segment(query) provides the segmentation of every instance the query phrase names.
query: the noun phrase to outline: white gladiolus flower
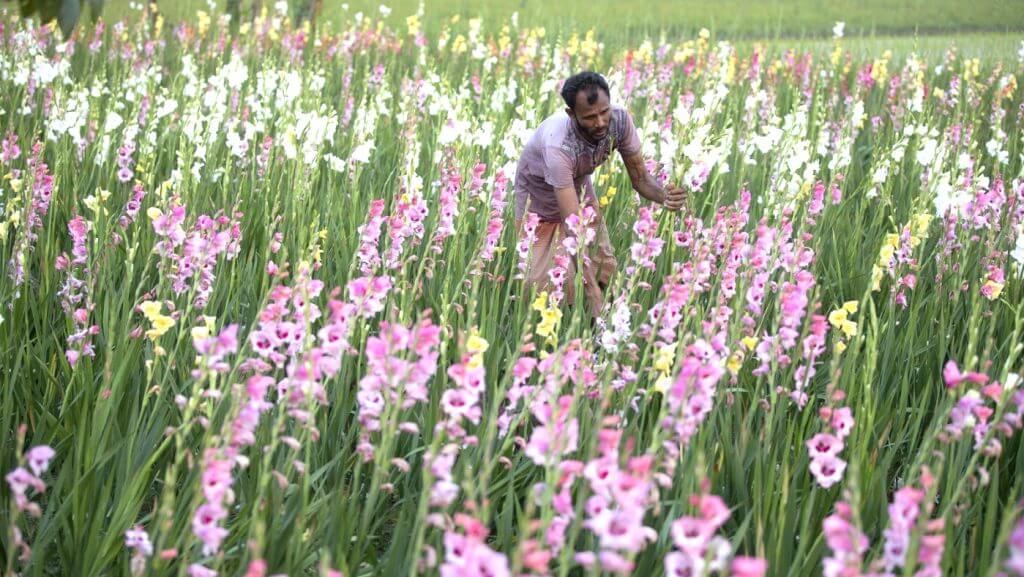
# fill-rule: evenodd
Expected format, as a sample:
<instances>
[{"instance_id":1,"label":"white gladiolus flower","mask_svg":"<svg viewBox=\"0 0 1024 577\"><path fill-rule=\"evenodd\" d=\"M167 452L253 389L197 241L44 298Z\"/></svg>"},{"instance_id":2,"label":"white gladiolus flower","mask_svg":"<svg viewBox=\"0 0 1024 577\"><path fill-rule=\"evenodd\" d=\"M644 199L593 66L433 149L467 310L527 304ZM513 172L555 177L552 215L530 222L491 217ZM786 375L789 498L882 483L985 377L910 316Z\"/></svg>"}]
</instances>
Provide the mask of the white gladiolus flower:
<instances>
[{"instance_id":1,"label":"white gladiolus flower","mask_svg":"<svg viewBox=\"0 0 1024 577\"><path fill-rule=\"evenodd\" d=\"M494 124L490 121L485 121L479 127L474 136L474 140L475 144L483 148L489 148L492 144L495 138L494 131Z\"/></svg>"},{"instance_id":2,"label":"white gladiolus flower","mask_svg":"<svg viewBox=\"0 0 1024 577\"><path fill-rule=\"evenodd\" d=\"M109 111L104 124L104 134L110 134L123 124L124 120L117 112Z\"/></svg>"},{"instance_id":3,"label":"white gladiolus flower","mask_svg":"<svg viewBox=\"0 0 1024 577\"><path fill-rule=\"evenodd\" d=\"M877 167L873 173L872 178L872 184L882 184L887 180L888 176L888 165L883 164Z\"/></svg>"},{"instance_id":4,"label":"white gladiolus flower","mask_svg":"<svg viewBox=\"0 0 1024 577\"><path fill-rule=\"evenodd\" d=\"M1018 235L1016 240L1014 249L1010 253L1011 258L1017 263L1019 271L1024 272L1024 229L1022 229Z\"/></svg>"},{"instance_id":5,"label":"white gladiolus flower","mask_svg":"<svg viewBox=\"0 0 1024 577\"><path fill-rule=\"evenodd\" d=\"M935 159L938 147L938 143L935 139L927 138L922 140L916 157L918 161L922 166L929 167Z\"/></svg>"},{"instance_id":6,"label":"white gladiolus flower","mask_svg":"<svg viewBox=\"0 0 1024 577\"><path fill-rule=\"evenodd\" d=\"M936 195L934 201L936 212L936 216L942 217L950 210L957 214L971 199L971 194L967 191L953 186L948 178L942 178L936 184Z\"/></svg>"},{"instance_id":7,"label":"white gladiolus flower","mask_svg":"<svg viewBox=\"0 0 1024 577\"><path fill-rule=\"evenodd\" d=\"M996 136L1000 136L1003 138L992 138L985 144L985 148L990 157L992 157L997 165L1005 164L1008 160L1008 152L1004 150L1002 144L1005 138L1005 134L1001 135L997 134Z\"/></svg>"},{"instance_id":8,"label":"white gladiolus flower","mask_svg":"<svg viewBox=\"0 0 1024 577\"><path fill-rule=\"evenodd\" d=\"M235 53L230 61L220 73L225 79L230 87L235 90L239 90L248 78L248 68Z\"/></svg>"},{"instance_id":9,"label":"white gladiolus flower","mask_svg":"<svg viewBox=\"0 0 1024 577\"><path fill-rule=\"evenodd\" d=\"M162 100L156 111L156 118L161 119L174 113L178 107L178 102L173 99L162 99Z\"/></svg>"},{"instance_id":10,"label":"white gladiolus flower","mask_svg":"<svg viewBox=\"0 0 1024 577\"><path fill-rule=\"evenodd\" d=\"M1015 390L1018 386L1022 378L1016 373L1009 373L1004 384L1004 391L1011 392Z\"/></svg>"},{"instance_id":11,"label":"white gladiolus flower","mask_svg":"<svg viewBox=\"0 0 1024 577\"><path fill-rule=\"evenodd\" d=\"M450 116L448 120L441 128L438 138L438 143L442 145L447 145L452 143L469 130L470 126L468 122L459 120Z\"/></svg>"},{"instance_id":12,"label":"white gladiolus flower","mask_svg":"<svg viewBox=\"0 0 1024 577\"><path fill-rule=\"evenodd\" d=\"M371 152L374 148L374 143L371 141L367 141L359 145L350 153L349 160L356 163L365 164L369 162Z\"/></svg>"}]
</instances>

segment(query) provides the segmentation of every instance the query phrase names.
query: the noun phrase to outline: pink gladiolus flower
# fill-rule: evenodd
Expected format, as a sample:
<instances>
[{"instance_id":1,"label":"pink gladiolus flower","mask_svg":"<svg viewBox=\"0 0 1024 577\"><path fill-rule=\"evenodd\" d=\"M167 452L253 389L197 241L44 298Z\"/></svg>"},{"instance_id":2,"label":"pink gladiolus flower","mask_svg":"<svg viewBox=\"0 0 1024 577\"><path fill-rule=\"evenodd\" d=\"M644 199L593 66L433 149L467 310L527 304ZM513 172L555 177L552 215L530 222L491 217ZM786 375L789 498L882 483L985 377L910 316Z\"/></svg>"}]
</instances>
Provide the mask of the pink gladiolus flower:
<instances>
[{"instance_id":1,"label":"pink gladiolus flower","mask_svg":"<svg viewBox=\"0 0 1024 577\"><path fill-rule=\"evenodd\" d=\"M824 488L829 488L841 480L846 467L846 462L833 456L826 456L811 461L809 469L814 476L817 482Z\"/></svg>"},{"instance_id":2,"label":"pink gladiolus flower","mask_svg":"<svg viewBox=\"0 0 1024 577\"><path fill-rule=\"evenodd\" d=\"M827 545L831 550L832 554L823 560L823 574L827 577L843 577L861 575L862 555L867 551L869 544L867 537L855 526L851 523L852 511L847 503L840 501L836 506L836 513L825 518L823 525L823 531Z\"/></svg>"},{"instance_id":3,"label":"pink gladiolus flower","mask_svg":"<svg viewBox=\"0 0 1024 577\"><path fill-rule=\"evenodd\" d=\"M147 559L152 555L153 551L152 544L146 531L139 527L126 531L125 537L125 548L133 550L133 554L130 563L131 574L135 577L140 577L145 571Z\"/></svg>"},{"instance_id":4,"label":"pink gladiolus flower","mask_svg":"<svg viewBox=\"0 0 1024 577\"><path fill-rule=\"evenodd\" d=\"M961 373L955 361L948 360L943 370L943 378L948 388L954 388L965 382L969 382L980 385L984 385L988 381L988 376L978 372Z\"/></svg>"},{"instance_id":5,"label":"pink gladiolus flower","mask_svg":"<svg viewBox=\"0 0 1024 577\"><path fill-rule=\"evenodd\" d=\"M0 145L0 162L7 163L20 157L21 150L17 143L18 141L18 134L11 132L5 137Z\"/></svg>"},{"instance_id":6,"label":"pink gladiolus flower","mask_svg":"<svg viewBox=\"0 0 1024 577\"><path fill-rule=\"evenodd\" d=\"M255 559L250 562L245 573L245 577L264 577L268 567L266 561L262 559Z\"/></svg>"},{"instance_id":7,"label":"pink gladiolus flower","mask_svg":"<svg viewBox=\"0 0 1024 577\"><path fill-rule=\"evenodd\" d=\"M40 475L49 468L49 464L55 455L55 451L51 447L44 445L40 445L32 448L26 454L26 459L30 468L36 476Z\"/></svg>"},{"instance_id":8,"label":"pink gladiolus flower","mask_svg":"<svg viewBox=\"0 0 1024 577\"><path fill-rule=\"evenodd\" d=\"M664 561L666 577L693 577L704 574L706 564L703 557L696 557L684 552L675 551L667 554Z\"/></svg>"},{"instance_id":9,"label":"pink gladiolus flower","mask_svg":"<svg viewBox=\"0 0 1024 577\"><path fill-rule=\"evenodd\" d=\"M198 564L191 564L188 568L189 577L217 577L217 572L202 565Z\"/></svg>"},{"instance_id":10,"label":"pink gladiolus flower","mask_svg":"<svg viewBox=\"0 0 1024 577\"><path fill-rule=\"evenodd\" d=\"M673 522L671 528L671 536L676 547L689 555L702 558L707 546L716 530L714 524L704 519L684 516Z\"/></svg>"},{"instance_id":11,"label":"pink gladiolus flower","mask_svg":"<svg viewBox=\"0 0 1024 577\"><path fill-rule=\"evenodd\" d=\"M846 438L854 426L855 422L852 414L852 410L848 407L841 407L833 412L830 423L835 432L836 436L841 440Z\"/></svg>"},{"instance_id":12,"label":"pink gladiolus flower","mask_svg":"<svg viewBox=\"0 0 1024 577\"><path fill-rule=\"evenodd\" d=\"M204 555L211 555L218 550L223 539L227 537L228 531L218 523L227 517L227 512L219 505L207 503L197 509L192 522L193 533L203 542L203 549Z\"/></svg>"},{"instance_id":13,"label":"pink gladiolus flower","mask_svg":"<svg viewBox=\"0 0 1024 577\"><path fill-rule=\"evenodd\" d=\"M656 540L657 535L650 529L643 526L643 511L630 507L613 510L607 508L598 516L587 521L584 525L599 537L601 547L607 549L622 550L637 553L650 541Z\"/></svg>"},{"instance_id":14,"label":"pink gladiolus flower","mask_svg":"<svg viewBox=\"0 0 1024 577\"><path fill-rule=\"evenodd\" d=\"M442 408L448 416L457 419L466 418L475 423L479 422L480 414L479 408L475 406L475 399L467 395L464 389L448 389L443 395L441 400Z\"/></svg>"},{"instance_id":15,"label":"pink gladiolus flower","mask_svg":"<svg viewBox=\"0 0 1024 577\"><path fill-rule=\"evenodd\" d=\"M153 553L152 544L149 539L148 533L140 527L136 527L125 532L125 547L139 551L144 556L149 556Z\"/></svg>"},{"instance_id":16,"label":"pink gladiolus flower","mask_svg":"<svg viewBox=\"0 0 1024 577\"><path fill-rule=\"evenodd\" d=\"M715 495L704 494L698 498L698 506L704 520L710 524L712 528L716 531L727 521L731 514L728 507L722 498Z\"/></svg>"},{"instance_id":17,"label":"pink gladiolus flower","mask_svg":"<svg viewBox=\"0 0 1024 577\"><path fill-rule=\"evenodd\" d=\"M764 577L767 570L767 563L764 559L756 557L736 556L733 560L731 566L731 573L732 577Z\"/></svg>"},{"instance_id":18,"label":"pink gladiolus flower","mask_svg":"<svg viewBox=\"0 0 1024 577\"><path fill-rule=\"evenodd\" d=\"M1008 554L1004 566L1006 570L1017 577L1024 577L1024 518L1020 518L1008 541Z\"/></svg>"},{"instance_id":19,"label":"pink gladiolus flower","mask_svg":"<svg viewBox=\"0 0 1024 577\"><path fill-rule=\"evenodd\" d=\"M477 577L484 575L491 577L509 577L511 573L506 556L490 549L479 537L463 535L450 531L445 533L444 539L445 549L445 559L440 569L441 577Z\"/></svg>"},{"instance_id":20,"label":"pink gladiolus flower","mask_svg":"<svg viewBox=\"0 0 1024 577\"><path fill-rule=\"evenodd\" d=\"M837 457L844 447L843 442L838 438L830 434L824 433L819 433L806 442L811 458L816 459L826 457Z\"/></svg>"},{"instance_id":21,"label":"pink gladiolus flower","mask_svg":"<svg viewBox=\"0 0 1024 577\"><path fill-rule=\"evenodd\" d=\"M634 565L633 563L618 553L613 551L603 550L598 555L598 559L603 570L615 573L627 574L633 571Z\"/></svg>"}]
</instances>

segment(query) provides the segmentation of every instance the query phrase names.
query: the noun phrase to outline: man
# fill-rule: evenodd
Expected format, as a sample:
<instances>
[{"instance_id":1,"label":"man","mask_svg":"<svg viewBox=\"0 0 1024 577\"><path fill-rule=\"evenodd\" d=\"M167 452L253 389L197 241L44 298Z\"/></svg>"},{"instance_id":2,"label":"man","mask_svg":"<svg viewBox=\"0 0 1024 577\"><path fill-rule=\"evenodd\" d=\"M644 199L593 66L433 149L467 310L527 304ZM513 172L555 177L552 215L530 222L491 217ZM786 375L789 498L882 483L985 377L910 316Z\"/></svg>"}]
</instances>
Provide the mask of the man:
<instances>
[{"instance_id":1,"label":"man","mask_svg":"<svg viewBox=\"0 0 1024 577\"><path fill-rule=\"evenodd\" d=\"M552 285L548 272L555 266L555 256L567 254L562 241L573 232L565 225L565 219L580 211L581 202L594 208L596 216L596 237L583 266L583 281L587 306L592 316L598 316L604 303L603 291L608 285L616 267L616 261L590 177L596 167L604 162L613 150L617 148L625 164L634 190L641 196L670 210L680 210L685 200L685 192L677 187L662 188L648 172L640 152L640 141L630 114L625 108L611 104L608 85L602 75L586 70L566 80L560 94L568 107L543 121L528 142L519 159L515 183L517 228L521 237L525 232L523 222L527 210L537 214L539 220L526 275L526 284L540 290L546 290ZM575 271L571 264L566 272L566 298L572 302Z\"/></svg>"}]
</instances>

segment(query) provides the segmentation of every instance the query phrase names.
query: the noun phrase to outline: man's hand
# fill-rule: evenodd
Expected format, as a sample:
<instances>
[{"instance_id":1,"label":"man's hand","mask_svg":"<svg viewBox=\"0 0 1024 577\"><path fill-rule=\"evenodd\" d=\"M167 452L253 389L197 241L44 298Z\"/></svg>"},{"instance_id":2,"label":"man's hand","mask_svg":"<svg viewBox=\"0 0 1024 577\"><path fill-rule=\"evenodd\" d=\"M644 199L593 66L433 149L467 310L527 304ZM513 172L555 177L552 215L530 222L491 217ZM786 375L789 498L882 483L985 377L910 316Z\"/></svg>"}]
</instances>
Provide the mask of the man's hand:
<instances>
[{"instance_id":1,"label":"man's hand","mask_svg":"<svg viewBox=\"0 0 1024 577\"><path fill-rule=\"evenodd\" d=\"M667 210L674 211L678 211L684 206L687 195L685 190L681 187L669 185L665 189L665 195L662 204Z\"/></svg>"},{"instance_id":2,"label":"man's hand","mask_svg":"<svg viewBox=\"0 0 1024 577\"><path fill-rule=\"evenodd\" d=\"M632 186L640 196L656 203L662 204L669 211L679 211L686 202L686 191L680 187L670 185L663 189L648 172L643 157L638 153L624 159L630 178Z\"/></svg>"}]
</instances>

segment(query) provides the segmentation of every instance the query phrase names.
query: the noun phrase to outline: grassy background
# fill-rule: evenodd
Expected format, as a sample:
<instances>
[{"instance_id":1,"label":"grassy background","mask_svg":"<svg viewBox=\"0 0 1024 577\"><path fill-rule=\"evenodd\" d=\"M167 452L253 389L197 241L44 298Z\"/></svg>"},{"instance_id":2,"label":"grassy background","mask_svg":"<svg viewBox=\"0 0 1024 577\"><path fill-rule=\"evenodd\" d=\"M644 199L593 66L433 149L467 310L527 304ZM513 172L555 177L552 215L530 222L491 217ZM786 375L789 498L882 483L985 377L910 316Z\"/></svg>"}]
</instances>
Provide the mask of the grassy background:
<instances>
[{"instance_id":1,"label":"grassy background","mask_svg":"<svg viewBox=\"0 0 1024 577\"><path fill-rule=\"evenodd\" d=\"M434 1L425 2L428 26L454 14L484 17L488 20L508 18L514 11L520 13L520 23L558 27L571 24L574 28L625 29L648 32L664 28L681 34L706 27L723 36L749 38L828 36L835 21L845 21L850 35L948 34L972 31L1011 33L1024 31L1024 0L910 0L902 2L887 0L719 0L712 2L700 0L470 0ZM381 3L393 8L392 18L403 17L416 11L419 0L348 0L349 13L376 11ZM196 9L207 5L207 0L156 0L163 10L173 18L189 17ZM342 0L324 0L324 14L337 19L345 16ZM108 9L112 15L126 12L130 0L108 0ZM274 0L263 0L263 5L272 6ZM249 7L253 0L243 0L243 6ZM292 7L301 4L296 0L289 0Z\"/></svg>"},{"instance_id":2,"label":"grassy background","mask_svg":"<svg viewBox=\"0 0 1024 577\"><path fill-rule=\"evenodd\" d=\"M644 37L690 37L705 26L717 37L741 42L785 40L785 48L817 50L831 48L832 25L837 21L846 21L846 48L855 54L877 54L880 49L891 49L897 56L914 51L927 56L940 56L953 44L966 56L1014 58L1024 36L1024 0L940 0L895 2L879 0L850 1L804 0L721 0L714 2L691 0L485 0L426 1L424 25L432 33L454 15L484 18L486 26L498 25L518 11L520 25L541 25L553 31L584 31L593 27L600 40L624 46ZM378 0L349 0L347 12L340 0L324 0L323 19L341 24L360 11L378 16ZM170 20L191 19L197 10L208 10L211 4L222 10L225 0L156 0ZM405 17L416 12L419 0L386 0L382 3L393 9L388 19L394 25L401 25ZM105 16L110 19L130 14L130 0L107 0ZM249 10L254 0L242 0L243 10ZM272 7L275 0L263 0L263 6ZM294 10L301 2L295 0L288 1Z\"/></svg>"}]
</instances>

